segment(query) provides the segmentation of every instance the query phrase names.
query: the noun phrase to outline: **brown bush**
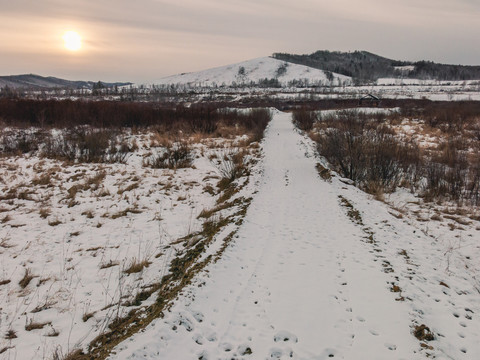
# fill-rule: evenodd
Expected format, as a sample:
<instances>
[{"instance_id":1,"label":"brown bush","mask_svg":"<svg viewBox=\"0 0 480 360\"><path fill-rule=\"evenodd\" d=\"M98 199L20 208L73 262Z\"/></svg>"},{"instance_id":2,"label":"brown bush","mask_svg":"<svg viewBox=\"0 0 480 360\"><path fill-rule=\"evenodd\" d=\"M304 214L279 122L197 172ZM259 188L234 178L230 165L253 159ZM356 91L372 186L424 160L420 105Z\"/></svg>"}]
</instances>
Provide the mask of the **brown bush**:
<instances>
[{"instance_id":1,"label":"brown bush","mask_svg":"<svg viewBox=\"0 0 480 360\"><path fill-rule=\"evenodd\" d=\"M402 180L410 179L412 173L417 172L420 162L419 149L415 142L400 142L387 127L373 123L369 123L365 114L349 111L340 113L336 119L328 118L324 120L326 129L323 134L317 137L319 151L341 175L358 183L364 190L378 192L379 190L389 192L395 190Z\"/></svg>"},{"instance_id":2,"label":"brown bush","mask_svg":"<svg viewBox=\"0 0 480 360\"><path fill-rule=\"evenodd\" d=\"M312 129L314 124L318 119L318 118L317 114L313 111L309 111L304 108L301 108L301 109L293 111L292 116L294 124L300 129L307 132L311 130Z\"/></svg>"}]
</instances>

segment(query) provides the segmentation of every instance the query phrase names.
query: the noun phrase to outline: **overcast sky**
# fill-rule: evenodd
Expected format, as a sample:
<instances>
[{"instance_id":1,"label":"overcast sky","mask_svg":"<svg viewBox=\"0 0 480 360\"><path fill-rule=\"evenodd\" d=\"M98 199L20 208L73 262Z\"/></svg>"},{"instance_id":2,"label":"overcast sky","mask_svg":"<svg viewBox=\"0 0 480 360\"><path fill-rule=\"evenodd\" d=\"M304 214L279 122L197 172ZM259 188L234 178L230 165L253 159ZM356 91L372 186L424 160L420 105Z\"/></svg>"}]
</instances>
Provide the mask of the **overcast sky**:
<instances>
[{"instance_id":1,"label":"overcast sky","mask_svg":"<svg viewBox=\"0 0 480 360\"><path fill-rule=\"evenodd\" d=\"M311 53L317 50L366 50L383 56L400 60L430 60L446 63L480 65L480 0L294 0L72 0L0 0L0 75L31 73L54 76L75 80L129 81L150 83L161 77L182 72L190 72L269 55L275 52ZM76 30L83 39L83 48L75 53L64 49L62 35L66 30Z\"/></svg>"}]
</instances>

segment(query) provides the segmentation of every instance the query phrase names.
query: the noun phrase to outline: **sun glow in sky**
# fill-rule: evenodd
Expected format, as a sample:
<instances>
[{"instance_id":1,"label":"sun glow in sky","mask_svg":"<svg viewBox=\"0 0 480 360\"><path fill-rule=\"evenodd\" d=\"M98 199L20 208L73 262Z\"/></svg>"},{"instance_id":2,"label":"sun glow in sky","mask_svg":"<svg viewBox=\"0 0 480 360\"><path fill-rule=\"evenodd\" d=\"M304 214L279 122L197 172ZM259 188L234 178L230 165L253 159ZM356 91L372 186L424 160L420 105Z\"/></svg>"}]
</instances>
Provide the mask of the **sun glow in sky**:
<instances>
[{"instance_id":1,"label":"sun glow in sky","mask_svg":"<svg viewBox=\"0 0 480 360\"><path fill-rule=\"evenodd\" d=\"M397 60L429 60L446 63L476 65L480 64L480 47L476 46L480 32L480 0L364 0L360 2L356 0L241 0L141 0L137 2L122 0L89 0L75 1L53 0L38 1L22 0L0 0L0 68L3 76L30 73L74 79L112 81L128 81L151 83L164 76L206 69L270 55L274 52L309 53L323 49L344 51L365 50Z\"/></svg>"},{"instance_id":2,"label":"sun glow in sky","mask_svg":"<svg viewBox=\"0 0 480 360\"><path fill-rule=\"evenodd\" d=\"M67 50L73 51L77 51L81 49L82 41L81 36L75 31L66 31L62 37L64 41L64 45Z\"/></svg>"}]
</instances>

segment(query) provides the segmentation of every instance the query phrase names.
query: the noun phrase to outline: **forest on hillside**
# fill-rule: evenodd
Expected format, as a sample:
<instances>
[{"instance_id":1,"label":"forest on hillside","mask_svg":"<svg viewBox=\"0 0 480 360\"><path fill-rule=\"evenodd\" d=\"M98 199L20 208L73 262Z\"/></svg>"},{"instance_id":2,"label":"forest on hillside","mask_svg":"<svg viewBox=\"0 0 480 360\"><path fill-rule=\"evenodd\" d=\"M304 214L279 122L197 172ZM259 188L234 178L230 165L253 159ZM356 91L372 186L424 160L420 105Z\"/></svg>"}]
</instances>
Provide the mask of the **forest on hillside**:
<instances>
[{"instance_id":1,"label":"forest on hillside","mask_svg":"<svg viewBox=\"0 0 480 360\"><path fill-rule=\"evenodd\" d=\"M420 61L414 62L393 60L365 51L341 52L321 50L310 54L301 55L284 53L277 53L273 54L274 58L285 61L308 66L345 75L352 77L359 82L375 81L379 78L394 77L441 80L480 80L480 66L451 65L435 63L431 61ZM398 68L404 66L414 66L413 70L409 71L405 71Z\"/></svg>"}]
</instances>

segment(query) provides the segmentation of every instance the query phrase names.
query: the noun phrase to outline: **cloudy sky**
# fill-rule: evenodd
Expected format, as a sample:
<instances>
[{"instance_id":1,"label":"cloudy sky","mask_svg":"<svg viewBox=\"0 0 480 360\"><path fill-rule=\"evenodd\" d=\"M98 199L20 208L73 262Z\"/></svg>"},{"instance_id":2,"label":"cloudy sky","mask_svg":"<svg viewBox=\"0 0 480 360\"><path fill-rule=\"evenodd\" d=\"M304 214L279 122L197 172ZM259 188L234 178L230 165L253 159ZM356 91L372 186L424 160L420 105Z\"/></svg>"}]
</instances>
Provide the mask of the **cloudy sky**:
<instances>
[{"instance_id":1,"label":"cloudy sky","mask_svg":"<svg viewBox=\"0 0 480 360\"><path fill-rule=\"evenodd\" d=\"M401 60L430 60L446 63L480 65L480 48L477 43L480 36L480 0L254 0L35 0L0 0L0 75L31 73L55 76L70 79L117 81L151 82L164 76L234 63L252 58L270 55L274 52L309 53L322 49L346 51L353 50L366 50L384 56ZM62 37L66 30L76 31L82 37L82 48L76 52L65 49Z\"/></svg>"}]
</instances>

